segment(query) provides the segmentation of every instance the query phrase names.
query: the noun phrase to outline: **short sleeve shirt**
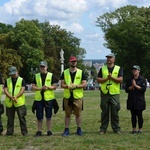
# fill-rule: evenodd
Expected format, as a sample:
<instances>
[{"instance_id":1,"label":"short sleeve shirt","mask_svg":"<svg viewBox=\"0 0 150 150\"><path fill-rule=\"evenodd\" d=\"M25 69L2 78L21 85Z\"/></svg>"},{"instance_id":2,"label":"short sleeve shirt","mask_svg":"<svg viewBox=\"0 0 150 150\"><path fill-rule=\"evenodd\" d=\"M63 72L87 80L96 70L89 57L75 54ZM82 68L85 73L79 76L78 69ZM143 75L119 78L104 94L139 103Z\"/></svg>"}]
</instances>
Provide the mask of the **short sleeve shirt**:
<instances>
[{"instance_id":1,"label":"short sleeve shirt","mask_svg":"<svg viewBox=\"0 0 150 150\"><path fill-rule=\"evenodd\" d=\"M121 77L119 76L123 77L123 69L121 67L119 70L118 77ZM100 68L98 75L98 77L102 78L102 68ZM111 74L114 68L114 65L112 68L108 68L108 70Z\"/></svg>"}]
</instances>

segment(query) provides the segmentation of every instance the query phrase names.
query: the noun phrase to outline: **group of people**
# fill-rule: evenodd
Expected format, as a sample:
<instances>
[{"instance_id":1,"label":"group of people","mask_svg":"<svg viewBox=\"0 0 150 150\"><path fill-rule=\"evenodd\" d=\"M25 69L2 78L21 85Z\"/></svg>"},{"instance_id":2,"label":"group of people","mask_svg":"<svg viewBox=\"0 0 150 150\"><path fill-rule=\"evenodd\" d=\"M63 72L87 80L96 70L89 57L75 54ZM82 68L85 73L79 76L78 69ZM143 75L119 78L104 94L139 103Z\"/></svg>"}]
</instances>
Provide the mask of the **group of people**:
<instances>
[{"instance_id":1,"label":"group of people","mask_svg":"<svg viewBox=\"0 0 150 150\"><path fill-rule=\"evenodd\" d=\"M106 56L107 60L107 65L103 66L100 70L98 74L97 80L101 85L100 93L101 95L101 100L100 107L102 111L101 114L101 120L100 133L101 135L105 134L108 126L109 120L110 117L111 119L111 126L114 132L118 134L121 134L119 122L119 117L118 113L120 109L120 104L119 100L120 92L120 84L122 83L123 79L123 69L119 66L115 65L115 55L112 53ZM143 117L142 113L144 109L145 110L146 106L145 97L145 93L147 85L146 84L146 79L140 75L140 66L136 65L135 65L131 68L132 74L131 78L128 79L125 84L125 90L127 94L128 92L127 105L127 109L130 110L131 114L132 132L132 134L141 133L142 133L143 121ZM137 124L138 122L138 126L137 128Z\"/></svg>"},{"instance_id":2,"label":"group of people","mask_svg":"<svg viewBox=\"0 0 150 150\"><path fill-rule=\"evenodd\" d=\"M106 133L109 122L109 116L111 116L111 124L112 128L115 133L121 134L119 122L119 117L118 113L120 109L120 104L119 100L120 92L120 85L123 80L123 69L119 66L115 65L115 55L112 53L106 56L107 60L107 64L101 68L98 74L97 81L100 85L100 99L101 117L100 136ZM70 67L62 72L60 79L61 81L61 86L64 90L63 103L63 109L65 112L65 116L64 120L65 124L65 128L62 136L66 136L70 135L69 128L70 123L71 119L71 115L74 114L77 126L76 133L77 135L82 136L83 134L81 126L81 113L83 109L83 89L87 86L86 77L84 73L81 69L77 68L77 59L74 55L69 58L69 63ZM46 61L40 61L39 68L40 72L35 75L32 85L32 88L35 92L34 102L31 110L35 113L36 111L37 125L37 131L35 137L42 136L42 128L43 124L44 112L45 110L45 114L47 129L47 136L53 135L51 130L52 114L52 110L54 107L56 114L59 108L58 104L56 100L54 91L57 87L57 81L52 73L48 71L48 65ZM26 121L26 114L25 97L24 93L26 84L23 78L19 76L18 70L15 66L9 67L9 78L5 81L4 88L4 92L6 96L5 103L6 108L7 124L7 128L6 135L14 135L14 126L15 112L17 112L20 124L21 134L24 136L28 135L28 131ZM145 108L145 99L144 94L146 90L146 82L145 78L140 75L140 67L135 64L132 68L133 75L126 83L125 90L128 94L127 105L127 109L129 109L131 113L131 119L133 131L132 132L133 134L142 132L143 123L143 119L142 112ZM4 132L0 114L0 133ZM1 75L0 77L0 84L2 84ZM136 127L138 121L138 131Z\"/></svg>"}]
</instances>

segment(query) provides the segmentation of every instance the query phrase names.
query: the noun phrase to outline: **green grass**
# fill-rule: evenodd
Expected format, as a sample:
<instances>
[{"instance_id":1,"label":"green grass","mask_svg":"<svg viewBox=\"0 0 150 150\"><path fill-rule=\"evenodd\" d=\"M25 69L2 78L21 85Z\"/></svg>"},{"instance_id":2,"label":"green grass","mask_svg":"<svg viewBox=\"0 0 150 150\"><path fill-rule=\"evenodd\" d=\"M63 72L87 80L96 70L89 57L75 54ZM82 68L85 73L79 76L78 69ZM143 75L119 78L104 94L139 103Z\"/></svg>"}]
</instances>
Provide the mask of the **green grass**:
<instances>
[{"instance_id":1,"label":"green grass","mask_svg":"<svg viewBox=\"0 0 150 150\"><path fill-rule=\"evenodd\" d=\"M56 92L56 98L59 104L60 108L57 115L53 115L52 122L53 122L52 127L53 136L49 137L46 136L46 126L44 118L43 130L44 136L38 138L34 138L34 135L37 130L37 125L36 118L34 114L32 114L31 109L33 101L33 96L26 96L26 104L28 112L27 115L27 122L29 133L27 137L22 136L20 132L19 122L16 115L15 122L15 132L14 136L9 137L5 136L6 128L6 122L7 118L5 112L2 116L3 123L4 129L3 135L0 136L0 148L4 150L9 150L7 149L14 150L18 149L21 150L50 150L48 149L55 150L113 150L143 150L150 149L150 141L149 143L150 135L150 119L149 121L150 113L150 101L149 103L150 95L150 90L147 90L146 95L147 105L147 109L143 112L144 120L143 133L141 134L132 135L131 132L132 131L130 119L130 112L126 108L126 101L127 95L122 89L120 97L121 109L119 113L120 119L120 123L122 134L120 135L115 134L112 130L110 124L109 125L106 135L99 135L100 119L100 115L101 111L99 106L100 102L99 91L84 91L84 109L82 113L82 128L85 136L80 137L75 134L76 130L76 123L73 114L71 119L70 128L71 135L67 137L62 137L61 135L64 130L64 112L62 109L62 102L63 92Z\"/></svg>"}]
</instances>

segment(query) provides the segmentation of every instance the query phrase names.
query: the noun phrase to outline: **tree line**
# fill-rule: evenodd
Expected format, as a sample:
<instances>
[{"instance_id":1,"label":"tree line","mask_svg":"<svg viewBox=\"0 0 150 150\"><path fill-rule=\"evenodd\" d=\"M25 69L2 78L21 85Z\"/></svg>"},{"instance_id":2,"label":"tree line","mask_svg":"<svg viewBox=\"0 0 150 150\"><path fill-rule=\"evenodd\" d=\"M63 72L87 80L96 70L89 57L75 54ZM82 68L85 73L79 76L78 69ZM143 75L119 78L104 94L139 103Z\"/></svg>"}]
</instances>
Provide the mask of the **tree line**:
<instances>
[{"instance_id":1,"label":"tree line","mask_svg":"<svg viewBox=\"0 0 150 150\"><path fill-rule=\"evenodd\" d=\"M97 75L95 71L92 67L85 67L83 64L83 58L85 57L86 51L84 48L80 47L81 39L75 37L73 33L69 32L65 29L63 29L58 25L51 25L50 22L46 21L42 23L37 20L29 20L21 19L20 21L16 22L15 26L8 24L0 23L0 71L5 79L8 77L8 68L12 65L17 67L21 76L29 83L32 81L33 73L30 69L35 70L38 66L40 61L44 60L48 62L49 70L53 72L59 80L61 70L60 57L60 50L63 49L65 56L64 68L68 68L68 60L71 55L75 55L79 59L78 66L84 70L88 76L87 70L91 69L91 77L96 78ZM141 74L150 81L150 71L149 67L150 61L150 7L143 7L139 8L135 6L128 5L117 9L113 12L105 13L97 18L96 19L96 26L101 28L104 33L105 42L104 46L109 49L116 54L116 63L122 67L124 71L124 81L131 75L131 68L134 64L141 66Z\"/></svg>"},{"instance_id":2,"label":"tree line","mask_svg":"<svg viewBox=\"0 0 150 150\"><path fill-rule=\"evenodd\" d=\"M123 67L124 73L124 80L131 76L131 67L135 64L140 66L141 68L141 74L150 81L150 50L150 6L148 7L143 7L139 8L135 6L128 5L117 9L113 12L103 14L103 15L98 17L96 21L97 26L101 28L104 33L104 36L106 43L103 44L108 48L114 53L116 54L116 63L121 66Z\"/></svg>"},{"instance_id":3,"label":"tree line","mask_svg":"<svg viewBox=\"0 0 150 150\"><path fill-rule=\"evenodd\" d=\"M37 20L28 20L22 19L18 22L16 22L15 26L8 24L0 23L0 71L5 79L8 77L8 68L13 65L17 67L19 71L20 76L22 76L29 84L32 80L33 75L38 69L40 61L44 60L48 62L49 70L55 74L57 79L59 79L61 71L60 56L60 50L63 49L65 57L64 66L66 69L68 66L68 60L71 55L73 55L80 59L78 63L83 69L84 67L82 61L85 56L86 52L84 48L80 47L81 40L79 38L75 37L73 33L69 32L65 29L60 28L60 26L56 25L52 25L47 21L42 23Z\"/></svg>"}]
</instances>

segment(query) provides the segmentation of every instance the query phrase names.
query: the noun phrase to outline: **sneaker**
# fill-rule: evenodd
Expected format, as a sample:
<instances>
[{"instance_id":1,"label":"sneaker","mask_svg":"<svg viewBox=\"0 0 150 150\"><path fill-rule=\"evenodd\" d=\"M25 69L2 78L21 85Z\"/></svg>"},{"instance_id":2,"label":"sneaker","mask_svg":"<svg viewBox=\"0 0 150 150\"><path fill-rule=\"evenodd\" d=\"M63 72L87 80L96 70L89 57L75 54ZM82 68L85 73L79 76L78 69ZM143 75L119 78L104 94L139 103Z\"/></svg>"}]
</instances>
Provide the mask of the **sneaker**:
<instances>
[{"instance_id":1,"label":"sneaker","mask_svg":"<svg viewBox=\"0 0 150 150\"><path fill-rule=\"evenodd\" d=\"M52 132L51 131L47 131L47 136L51 136L52 134Z\"/></svg>"},{"instance_id":2,"label":"sneaker","mask_svg":"<svg viewBox=\"0 0 150 150\"><path fill-rule=\"evenodd\" d=\"M142 133L142 131L140 130L136 133Z\"/></svg>"},{"instance_id":3,"label":"sneaker","mask_svg":"<svg viewBox=\"0 0 150 150\"><path fill-rule=\"evenodd\" d=\"M138 132L133 130L132 133L132 134L136 134Z\"/></svg>"},{"instance_id":4,"label":"sneaker","mask_svg":"<svg viewBox=\"0 0 150 150\"><path fill-rule=\"evenodd\" d=\"M35 135L35 137L37 137L42 136L42 132L41 131L37 131Z\"/></svg>"},{"instance_id":5,"label":"sneaker","mask_svg":"<svg viewBox=\"0 0 150 150\"><path fill-rule=\"evenodd\" d=\"M70 135L69 130L68 128L65 128L65 130L63 134L62 135L62 136L66 136Z\"/></svg>"},{"instance_id":6,"label":"sneaker","mask_svg":"<svg viewBox=\"0 0 150 150\"><path fill-rule=\"evenodd\" d=\"M99 131L101 132L98 134L103 135L106 133L104 131Z\"/></svg>"},{"instance_id":7,"label":"sneaker","mask_svg":"<svg viewBox=\"0 0 150 150\"><path fill-rule=\"evenodd\" d=\"M118 134L122 134L121 131L117 131L114 133Z\"/></svg>"},{"instance_id":8,"label":"sneaker","mask_svg":"<svg viewBox=\"0 0 150 150\"><path fill-rule=\"evenodd\" d=\"M83 134L82 130L80 129L82 128L78 128L76 133L80 136L84 135Z\"/></svg>"}]
</instances>

